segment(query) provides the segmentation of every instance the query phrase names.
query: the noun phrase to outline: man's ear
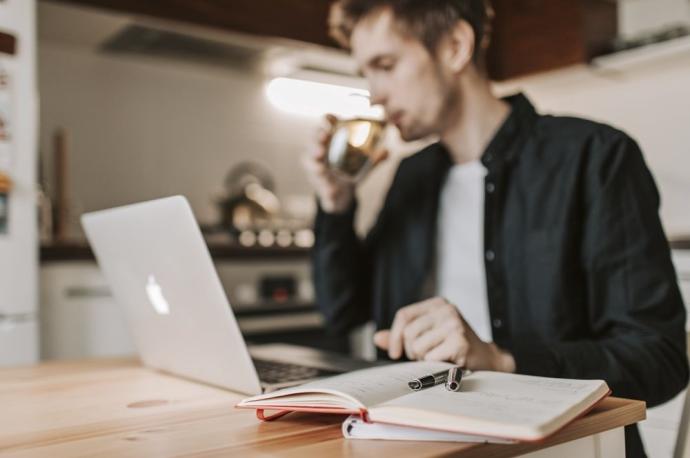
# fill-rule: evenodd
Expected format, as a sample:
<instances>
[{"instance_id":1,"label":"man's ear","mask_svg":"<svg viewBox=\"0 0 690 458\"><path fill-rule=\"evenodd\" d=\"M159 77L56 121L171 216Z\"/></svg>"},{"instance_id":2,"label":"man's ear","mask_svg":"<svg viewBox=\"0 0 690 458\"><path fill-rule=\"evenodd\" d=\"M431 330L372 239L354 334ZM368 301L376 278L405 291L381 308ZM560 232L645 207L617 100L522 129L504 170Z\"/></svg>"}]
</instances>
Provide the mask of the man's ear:
<instances>
[{"instance_id":1,"label":"man's ear","mask_svg":"<svg viewBox=\"0 0 690 458\"><path fill-rule=\"evenodd\" d=\"M450 70L457 74L462 71L472 62L475 46L475 37L473 29L467 21L463 20L459 20L446 37L441 42L439 51L442 58Z\"/></svg>"}]
</instances>

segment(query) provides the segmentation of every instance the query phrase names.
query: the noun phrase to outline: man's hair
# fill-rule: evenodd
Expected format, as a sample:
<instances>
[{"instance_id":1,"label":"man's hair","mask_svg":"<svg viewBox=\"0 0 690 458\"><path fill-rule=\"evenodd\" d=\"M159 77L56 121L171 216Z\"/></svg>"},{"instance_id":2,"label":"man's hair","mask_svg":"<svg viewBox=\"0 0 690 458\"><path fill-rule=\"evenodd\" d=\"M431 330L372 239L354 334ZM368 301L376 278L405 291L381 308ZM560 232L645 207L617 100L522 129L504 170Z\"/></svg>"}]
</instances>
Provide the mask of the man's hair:
<instances>
[{"instance_id":1,"label":"man's hair","mask_svg":"<svg viewBox=\"0 0 690 458\"><path fill-rule=\"evenodd\" d=\"M349 48L351 35L358 22L373 13L389 8L402 31L416 38L434 55L441 39L452 30L459 20L465 20L471 27L475 36L474 62L478 63L483 60L483 55L489 41L490 20L493 14L489 0L337 0L332 6L329 21L330 34L342 47Z\"/></svg>"}]
</instances>

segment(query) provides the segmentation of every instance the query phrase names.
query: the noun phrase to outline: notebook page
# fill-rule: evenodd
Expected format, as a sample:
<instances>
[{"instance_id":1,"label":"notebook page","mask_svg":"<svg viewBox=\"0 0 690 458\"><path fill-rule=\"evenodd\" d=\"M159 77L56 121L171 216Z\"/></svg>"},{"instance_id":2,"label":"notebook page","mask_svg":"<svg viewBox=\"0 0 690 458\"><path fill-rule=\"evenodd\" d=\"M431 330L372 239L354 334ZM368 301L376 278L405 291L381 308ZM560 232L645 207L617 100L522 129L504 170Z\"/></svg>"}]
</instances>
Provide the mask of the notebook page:
<instances>
[{"instance_id":1,"label":"notebook page","mask_svg":"<svg viewBox=\"0 0 690 458\"><path fill-rule=\"evenodd\" d=\"M407 362L360 370L307 383L302 385L247 399L241 402L241 406L259 406L264 400L267 405L271 401L280 402L280 405L288 405L292 396L301 404L308 402L310 398L309 392L314 394L310 397L315 400L324 399L316 393L332 393L348 399L354 404L364 407L369 407L412 392L407 383L413 379L448 369L453 365L442 362Z\"/></svg>"},{"instance_id":2,"label":"notebook page","mask_svg":"<svg viewBox=\"0 0 690 458\"><path fill-rule=\"evenodd\" d=\"M421 441L463 442L486 443L494 443L507 444L516 443L516 441L483 436L419 428L378 423L371 423L363 421L359 416L351 415L343 423L341 429L345 438L350 439L370 439L393 440Z\"/></svg>"},{"instance_id":3,"label":"notebook page","mask_svg":"<svg viewBox=\"0 0 690 458\"><path fill-rule=\"evenodd\" d=\"M608 388L602 380L577 380L548 378L492 372L476 372L464 377L460 393L446 390L444 386L439 386L406 395L386 402L370 411L370 418L374 421L386 421L395 422L406 411L421 421L439 421L440 425L473 424L479 428L478 433L486 433L488 428L492 426L513 427L522 431L541 431L553 429L554 423L563 424L563 417L571 411L579 412L608 392ZM577 416L571 412L570 417Z\"/></svg>"}]
</instances>

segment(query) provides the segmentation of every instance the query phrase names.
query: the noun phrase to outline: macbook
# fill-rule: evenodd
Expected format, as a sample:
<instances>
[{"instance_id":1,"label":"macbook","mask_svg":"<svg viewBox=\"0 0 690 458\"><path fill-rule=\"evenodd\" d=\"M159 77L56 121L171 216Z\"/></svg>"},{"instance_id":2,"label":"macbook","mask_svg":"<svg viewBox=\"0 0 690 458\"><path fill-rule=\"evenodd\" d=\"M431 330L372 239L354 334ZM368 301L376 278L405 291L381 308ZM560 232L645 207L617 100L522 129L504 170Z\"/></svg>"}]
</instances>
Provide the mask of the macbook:
<instances>
[{"instance_id":1,"label":"macbook","mask_svg":"<svg viewBox=\"0 0 690 458\"><path fill-rule=\"evenodd\" d=\"M314 378L331 375L362 366L346 358L329 357L322 352L305 348L277 345L249 350L246 345L190 206L184 197L177 196L85 214L82 218L82 224L95 255L117 302L123 308L143 364L170 373L248 394L255 394L301 383Z\"/></svg>"}]
</instances>

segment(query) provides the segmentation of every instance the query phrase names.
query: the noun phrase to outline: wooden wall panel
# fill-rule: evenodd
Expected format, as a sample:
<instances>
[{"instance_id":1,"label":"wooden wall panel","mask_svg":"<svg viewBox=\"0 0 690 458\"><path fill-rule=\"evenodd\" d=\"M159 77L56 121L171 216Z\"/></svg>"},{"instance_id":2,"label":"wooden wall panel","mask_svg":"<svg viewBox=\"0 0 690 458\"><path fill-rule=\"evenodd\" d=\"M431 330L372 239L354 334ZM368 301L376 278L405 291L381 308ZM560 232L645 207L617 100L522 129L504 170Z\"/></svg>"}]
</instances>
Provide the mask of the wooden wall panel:
<instances>
[{"instance_id":1,"label":"wooden wall panel","mask_svg":"<svg viewBox=\"0 0 690 458\"><path fill-rule=\"evenodd\" d=\"M496 14L492 40L487 59L489 74L493 79L500 80L583 62L594 55L600 54L609 46L616 34L616 0L492 0ZM79 0L48 0L55 2L69 3L198 24L247 34L287 38L328 46L336 46L328 36L326 21L331 0Z\"/></svg>"},{"instance_id":2,"label":"wooden wall panel","mask_svg":"<svg viewBox=\"0 0 690 458\"><path fill-rule=\"evenodd\" d=\"M618 9L616 0L581 0L584 10L584 18L583 31L585 39L585 45L588 53L587 57L592 58L603 54L608 53L612 50L613 41L618 33Z\"/></svg>"},{"instance_id":3,"label":"wooden wall panel","mask_svg":"<svg viewBox=\"0 0 690 458\"><path fill-rule=\"evenodd\" d=\"M179 21L255 35L280 37L330 46L336 45L328 36L326 21L331 0L51 0L51 1L106 9L140 15L144 15Z\"/></svg>"},{"instance_id":4,"label":"wooden wall panel","mask_svg":"<svg viewBox=\"0 0 690 458\"><path fill-rule=\"evenodd\" d=\"M587 54L585 48L582 31L583 25L580 2L572 0L494 0L496 15L493 28L493 34L487 61L489 73L492 78L499 80L559 67L584 61Z\"/></svg>"}]
</instances>

